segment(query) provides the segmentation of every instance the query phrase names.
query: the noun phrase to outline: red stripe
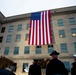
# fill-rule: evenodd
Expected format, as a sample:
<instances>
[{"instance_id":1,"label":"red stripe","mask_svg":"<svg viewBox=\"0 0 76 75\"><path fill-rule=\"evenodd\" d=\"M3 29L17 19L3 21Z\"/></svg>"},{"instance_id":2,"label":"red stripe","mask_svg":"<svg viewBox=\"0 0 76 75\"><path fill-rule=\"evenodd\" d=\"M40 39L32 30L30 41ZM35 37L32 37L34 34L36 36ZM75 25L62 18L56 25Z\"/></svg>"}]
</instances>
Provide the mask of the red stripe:
<instances>
[{"instance_id":1,"label":"red stripe","mask_svg":"<svg viewBox=\"0 0 76 75\"><path fill-rule=\"evenodd\" d=\"M50 14L50 9L48 12L48 16L49 24L50 36L50 41L52 44L52 39L51 36L52 38L52 33L50 23L50 19L51 15Z\"/></svg>"},{"instance_id":2,"label":"red stripe","mask_svg":"<svg viewBox=\"0 0 76 75\"><path fill-rule=\"evenodd\" d=\"M34 20L33 22L33 27L32 38L32 46L34 43Z\"/></svg>"},{"instance_id":3,"label":"red stripe","mask_svg":"<svg viewBox=\"0 0 76 75\"><path fill-rule=\"evenodd\" d=\"M42 14L42 27L43 39L43 46L45 44L44 41L44 11Z\"/></svg>"},{"instance_id":4,"label":"red stripe","mask_svg":"<svg viewBox=\"0 0 76 75\"><path fill-rule=\"evenodd\" d=\"M41 29L40 20L39 22L39 38L40 36L39 41L39 45L41 45Z\"/></svg>"},{"instance_id":5,"label":"red stripe","mask_svg":"<svg viewBox=\"0 0 76 75\"><path fill-rule=\"evenodd\" d=\"M42 18L43 12L41 12L41 19L40 23L41 31L41 45L43 45L43 31L42 22Z\"/></svg>"},{"instance_id":6,"label":"red stripe","mask_svg":"<svg viewBox=\"0 0 76 75\"><path fill-rule=\"evenodd\" d=\"M36 19L36 44L37 46L38 38L38 34L37 36L38 32L38 24Z\"/></svg>"}]
</instances>

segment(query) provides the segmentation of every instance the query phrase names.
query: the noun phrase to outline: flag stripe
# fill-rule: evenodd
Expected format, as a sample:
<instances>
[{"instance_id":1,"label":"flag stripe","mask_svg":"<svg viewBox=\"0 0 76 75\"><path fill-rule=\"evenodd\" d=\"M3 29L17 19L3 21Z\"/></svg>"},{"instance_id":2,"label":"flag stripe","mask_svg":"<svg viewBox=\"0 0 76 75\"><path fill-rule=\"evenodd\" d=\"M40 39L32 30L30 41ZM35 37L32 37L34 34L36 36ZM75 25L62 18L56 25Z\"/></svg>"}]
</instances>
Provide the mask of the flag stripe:
<instances>
[{"instance_id":1,"label":"flag stripe","mask_svg":"<svg viewBox=\"0 0 76 75\"><path fill-rule=\"evenodd\" d=\"M46 41L48 44L48 29L47 28L48 24L47 23L47 15L44 16L46 16L45 18L46 18L45 22L46 20ZM47 14L47 10L46 13Z\"/></svg>"},{"instance_id":2,"label":"flag stripe","mask_svg":"<svg viewBox=\"0 0 76 75\"><path fill-rule=\"evenodd\" d=\"M43 25L42 21L42 17L43 13L41 11L41 45L43 45L43 28L42 23Z\"/></svg>"},{"instance_id":3,"label":"flag stripe","mask_svg":"<svg viewBox=\"0 0 76 75\"><path fill-rule=\"evenodd\" d=\"M42 27L43 39L43 45L44 43L45 45L44 40L45 42L44 37L45 39L44 34L44 11L42 14Z\"/></svg>"}]
</instances>

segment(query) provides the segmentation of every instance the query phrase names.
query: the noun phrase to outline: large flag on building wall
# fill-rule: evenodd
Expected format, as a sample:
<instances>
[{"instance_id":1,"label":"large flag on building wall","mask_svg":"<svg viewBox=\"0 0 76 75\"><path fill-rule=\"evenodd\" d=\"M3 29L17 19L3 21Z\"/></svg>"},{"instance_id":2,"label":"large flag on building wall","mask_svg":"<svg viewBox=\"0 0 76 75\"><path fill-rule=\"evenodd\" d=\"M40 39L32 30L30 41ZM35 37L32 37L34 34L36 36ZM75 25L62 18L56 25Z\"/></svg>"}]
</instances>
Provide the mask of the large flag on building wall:
<instances>
[{"instance_id":1,"label":"large flag on building wall","mask_svg":"<svg viewBox=\"0 0 76 75\"><path fill-rule=\"evenodd\" d=\"M31 14L30 25L30 29L28 43L30 45L39 45L52 44L52 34L51 27L50 23L51 25L50 20L50 10L46 11L45 11L33 13Z\"/></svg>"}]
</instances>

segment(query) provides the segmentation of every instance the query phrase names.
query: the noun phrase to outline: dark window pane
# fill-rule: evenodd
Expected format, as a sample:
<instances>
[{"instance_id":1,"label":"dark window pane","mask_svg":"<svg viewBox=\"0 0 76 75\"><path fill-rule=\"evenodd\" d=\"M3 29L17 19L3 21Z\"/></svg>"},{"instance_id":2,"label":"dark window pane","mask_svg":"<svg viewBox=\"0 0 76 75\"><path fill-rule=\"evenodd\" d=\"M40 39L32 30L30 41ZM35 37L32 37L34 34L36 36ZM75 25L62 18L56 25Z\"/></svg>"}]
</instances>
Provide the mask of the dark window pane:
<instances>
[{"instance_id":1,"label":"dark window pane","mask_svg":"<svg viewBox=\"0 0 76 75\"><path fill-rule=\"evenodd\" d=\"M2 33L6 32L5 31L5 27L2 27L1 32Z\"/></svg>"}]
</instances>

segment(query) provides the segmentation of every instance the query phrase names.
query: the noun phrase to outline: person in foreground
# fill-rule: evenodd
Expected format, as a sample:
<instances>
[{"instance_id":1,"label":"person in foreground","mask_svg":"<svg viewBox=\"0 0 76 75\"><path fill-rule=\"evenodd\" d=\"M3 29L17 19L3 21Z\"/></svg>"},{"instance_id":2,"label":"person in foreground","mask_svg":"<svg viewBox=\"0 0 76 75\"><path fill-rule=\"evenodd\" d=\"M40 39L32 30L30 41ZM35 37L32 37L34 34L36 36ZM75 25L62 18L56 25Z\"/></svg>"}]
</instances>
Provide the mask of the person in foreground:
<instances>
[{"instance_id":1,"label":"person in foreground","mask_svg":"<svg viewBox=\"0 0 76 75\"><path fill-rule=\"evenodd\" d=\"M6 69L0 68L0 75L16 75L14 73Z\"/></svg>"},{"instance_id":2,"label":"person in foreground","mask_svg":"<svg viewBox=\"0 0 76 75\"><path fill-rule=\"evenodd\" d=\"M76 56L73 63L72 62L71 74L72 75L76 75Z\"/></svg>"},{"instance_id":3,"label":"person in foreground","mask_svg":"<svg viewBox=\"0 0 76 75\"><path fill-rule=\"evenodd\" d=\"M47 66L46 71L46 75L68 75L68 71L65 67L63 63L63 62L58 59L58 55L61 54L56 51L54 51L49 55L53 57L52 58Z\"/></svg>"},{"instance_id":4,"label":"person in foreground","mask_svg":"<svg viewBox=\"0 0 76 75\"><path fill-rule=\"evenodd\" d=\"M39 60L38 59L34 59L34 61L32 65L30 65L28 75L41 75L41 69L39 65Z\"/></svg>"}]
</instances>

